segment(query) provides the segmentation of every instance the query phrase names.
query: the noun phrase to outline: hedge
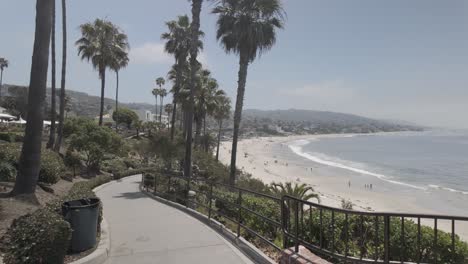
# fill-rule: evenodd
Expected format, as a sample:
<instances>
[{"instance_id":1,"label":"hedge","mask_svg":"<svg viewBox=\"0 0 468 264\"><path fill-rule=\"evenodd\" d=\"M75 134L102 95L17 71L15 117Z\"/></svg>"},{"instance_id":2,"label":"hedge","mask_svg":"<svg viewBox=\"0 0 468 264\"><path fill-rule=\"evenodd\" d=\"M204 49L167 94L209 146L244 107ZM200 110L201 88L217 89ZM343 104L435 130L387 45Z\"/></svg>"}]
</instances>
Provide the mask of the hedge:
<instances>
[{"instance_id":1,"label":"hedge","mask_svg":"<svg viewBox=\"0 0 468 264\"><path fill-rule=\"evenodd\" d=\"M8 142L23 142L24 137L22 134L7 132L0 132L0 140L2 140Z\"/></svg>"},{"instance_id":2,"label":"hedge","mask_svg":"<svg viewBox=\"0 0 468 264\"><path fill-rule=\"evenodd\" d=\"M57 183L60 179L61 174L65 172L65 167L63 161L60 156L56 153L50 150L46 149L42 149L41 158L41 163L39 177L39 182L53 184ZM19 165L19 161L21 150L21 144L13 143L0 144L0 162L7 162L16 169L17 169ZM13 176L10 180L14 181L16 175Z\"/></svg>"},{"instance_id":3,"label":"hedge","mask_svg":"<svg viewBox=\"0 0 468 264\"><path fill-rule=\"evenodd\" d=\"M42 208L30 214L25 215L15 220L8 230L6 236L9 241L6 244L6 249L4 257L5 264L61 264L67 251L72 231L69 224L59 215L46 208Z\"/></svg>"}]
</instances>

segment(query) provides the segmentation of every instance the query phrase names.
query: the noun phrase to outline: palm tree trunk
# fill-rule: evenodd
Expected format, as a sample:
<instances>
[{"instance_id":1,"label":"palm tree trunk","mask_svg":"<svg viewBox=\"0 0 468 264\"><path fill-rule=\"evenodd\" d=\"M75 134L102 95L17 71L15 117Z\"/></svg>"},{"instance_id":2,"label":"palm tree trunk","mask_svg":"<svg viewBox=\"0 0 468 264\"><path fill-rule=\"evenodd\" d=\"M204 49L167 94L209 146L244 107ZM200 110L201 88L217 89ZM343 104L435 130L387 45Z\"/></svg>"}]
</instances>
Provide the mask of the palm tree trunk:
<instances>
[{"instance_id":1,"label":"palm tree trunk","mask_svg":"<svg viewBox=\"0 0 468 264\"><path fill-rule=\"evenodd\" d=\"M160 109L159 116L159 120L160 124L162 122L162 118L163 104L163 96L160 96Z\"/></svg>"},{"instance_id":2,"label":"palm tree trunk","mask_svg":"<svg viewBox=\"0 0 468 264\"><path fill-rule=\"evenodd\" d=\"M219 158L219 154L220 142L221 136L222 124L222 120L220 120L219 123L219 128L218 133L217 144L216 159L218 162Z\"/></svg>"},{"instance_id":3,"label":"palm tree trunk","mask_svg":"<svg viewBox=\"0 0 468 264\"><path fill-rule=\"evenodd\" d=\"M101 86L101 96L100 109L99 122L99 126L102 126L103 124L104 107L105 81L105 69L100 68Z\"/></svg>"},{"instance_id":4,"label":"palm tree trunk","mask_svg":"<svg viewBox=\"0 0 468 264\"><path fill-rule=\"evenodd\" d=\"M198 41L200 25L200 16L203 0L192 0L192 13L191 34L190 57L190 67L191 65L189 83L190 90L189 105L188 117L187 138L185 144L184 175L187 177L192 177L192 123L194 111L194 101L195 85L197 64L198 46Z\"/></svg>"},{"instance_id":5,"label":"palm tree trunk","mask_svg":"<svg viewBox=\"0 0 468 264\"><path fill-rule=\"evenodd\" d=\"M176 112L177 114L176 106L177 106L175 98L173 100L173 109L171 119L171 141L173 141L174 140L175 126ZM174 97L176 96L174 93Z\"/></svg>"},{"instance_id":6,"label":"palm tree trunk","mask_svg":"<svg viewBox=\"0 0 468 264\"><path fill-rule=\"evenodd\" d=\"M236 159L238 138L239 134L239 130L242 112L244 98L246 81L249 61L245 55L241 53L240 58L240 65L238 75L238 87L237 94L235 111L234 116L234 127L232 147L231 155L230 174L230 182L233 186L235 184L236 176Z\"/></svg>"},{"instance_id":7,"label":"palm tree trunk","mask_svg":"<svg viewBox=\"0 0 468 264\"><path fill-rule=\"evenodd\" d=\"M32 60L28 98L28 112L24 140L19 162L19 168L14 187L10 195L16 195L25 194L34 195L40 169L41 155L41 144L43 127L44 107L45 102L49 55L49 50L51 37L52 19L52 8L53 0L37 0L36 5L36 22L34 46Z\"/></svg>"},{"instance_id":8,"label":"palm tree trunk","mask_svg":"<svg viewBox=\"0 0 468 264\"><path fill-rule=\"evenodd\" d=\"M204 114L203 121L203 136L206 136L206 114Z\"/></svg>"},{"instance_id":9,"label":"palm tree trunk","mask_svg":"<svg viewBox=\"0 0 468 264\"><path fill-rule=\"evenodd\" d=\"M1 89L2 91L3 79L3 67L0 71L0 100L1 98L1 94L2 96L1 91L2 93Z\"/></svg>"},{"instance_id":10,"label":"palm tree trunk","mask_svg":"<svg viewBox=\"0 0 468 264\"><path fill-rule=\"evenodd\" d=\"M56 115L56 58L55 39L55 35L56 13L55 0L54 0L52 9L52 18L51 41L51 110L51 124L49 134L49 139L45 147L49 149L54 146L55 142L55 137L56 127L55 123Z\"/></svg>"},{"instance_id":11,"label":"palm tree trunk","mask_svg":"<svg viewBox=\"0 0 468 264\"><path fill-rule=\"evenodd\" d=\"M157 105L157 95L155 95L155 112L154 116L156 117L155 120L152 121L156 122L157 120L157 112L158 112L157 108L158 110Z\"/></svg>"},{"instance_id":12,"label":"palm tree trunk","mask_svg":"<svg viewBox=\"0 0 468 264\"><path fill-rule=\"evenodd\" d=\"M60 151L63 135L63 129L65 113L65 96L66 98L65 89L66 76L67 46L67 37L66 14L66 0L62 0L62 30L63 34L62 43L63 47L62 48L62 63L61 82L60 105L59 123L58 128L57 138L54 149L57 153Z\"/></svg>"},{"instance_id":13,"label":"palm tree trunk","mask_svg":"<svg viewBox=\"0 0 468 264\"><path fill-rule=\"evenodd\" d=\"M117 113L118 109L118 99L119 83L119 71L115 71L116 75L116 97L115 110Z\"/></svg>"},{"instance_id":14,"label":"palm tree trunk","mask_svg":"<svg viewBox=\"0 0 468 264\"><path fill-rule=\"evenodd\" d=\"M201 117L196 114L195 113L195 118L194 116L195 122L195 127L196 125L195 132L195 140L194 138L195 146L196 146L200 144L200 138L202 125L202 121Z\"/></svg>"}]
</instances>

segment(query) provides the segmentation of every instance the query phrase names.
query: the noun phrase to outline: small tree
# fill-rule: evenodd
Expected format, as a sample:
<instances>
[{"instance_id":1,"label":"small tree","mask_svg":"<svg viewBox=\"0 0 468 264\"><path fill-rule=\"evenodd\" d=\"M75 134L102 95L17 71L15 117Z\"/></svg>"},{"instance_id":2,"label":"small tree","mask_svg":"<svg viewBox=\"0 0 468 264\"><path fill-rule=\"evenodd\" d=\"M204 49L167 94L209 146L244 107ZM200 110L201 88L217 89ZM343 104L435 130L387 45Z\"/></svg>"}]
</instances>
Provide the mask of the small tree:
<instances>
[{"instance_id":1,"label":"small tree","mask_svg":"<svg viewBox=\"0 0 468 264\"><path fill-rule=\"evenodd\" d=\"M76 130L70 137L70 150L80 152L84 157L85 165L87 166L88 172L99 172L100 166L105 154L117 154L121 148L123 142L119 136L109 128L100 126L91 121L85 121L81 120L79 124L75 126Z\"/></svg>"},{"instance_id":2,"label":"small tree","mask_svg":"<svg viewBox=\"0 0 468 264\"><path fill-rule=\"evenodd\" d=\"M113 112L112 119L116 122L117 126L121 124L125 124L129 130L130 128L131 130L132 125L136 123L139 119L137 114L133 111L127 108L121 108L117 111Z\"/></svg>"}]
</instances>

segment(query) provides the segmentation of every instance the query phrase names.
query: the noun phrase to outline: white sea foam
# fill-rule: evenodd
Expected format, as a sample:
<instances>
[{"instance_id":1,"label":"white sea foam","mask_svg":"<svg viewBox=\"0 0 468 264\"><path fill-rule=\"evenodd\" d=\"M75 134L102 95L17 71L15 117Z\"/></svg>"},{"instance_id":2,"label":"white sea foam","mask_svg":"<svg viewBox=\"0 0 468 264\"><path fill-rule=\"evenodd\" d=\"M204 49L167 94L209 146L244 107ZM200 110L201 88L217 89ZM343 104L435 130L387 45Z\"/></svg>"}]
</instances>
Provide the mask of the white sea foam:
<instances>
[{"instance_id":1,"label":"white sea foam","mask_svg":"<svg viewBox=\"0 0 468 264\"><path fill-rule=\"evenodd\" d=\"M432 189L434 189L448 191L453 193L457 193L461 194L468 195L468 192L466 191L459 190L447 187L431 184L427 186L429 186Z\"/></svg>"},{"instance_id":2,"label":"white sea foam","mask_svg":"<svg viewBox=\"0 0 468 264\"><path fill-rule=\"evenodd\" d=\"M296 140L298 141L291 142L288 146L294 153L300 156L310 160L314 162L326 165L333 167L339 168L354 172L371 176L375 177L382 180L390 183L408 187L421 190L426 190L426 188L390 179L391 177L381 174L368 171L364 169L354 167L349 165L343 164L343 161L337 162L337 161L318 156L318 154L314 154L303 151L302 146L307 145L309 142L306 140Z\"/></svg>"}]
</instances>

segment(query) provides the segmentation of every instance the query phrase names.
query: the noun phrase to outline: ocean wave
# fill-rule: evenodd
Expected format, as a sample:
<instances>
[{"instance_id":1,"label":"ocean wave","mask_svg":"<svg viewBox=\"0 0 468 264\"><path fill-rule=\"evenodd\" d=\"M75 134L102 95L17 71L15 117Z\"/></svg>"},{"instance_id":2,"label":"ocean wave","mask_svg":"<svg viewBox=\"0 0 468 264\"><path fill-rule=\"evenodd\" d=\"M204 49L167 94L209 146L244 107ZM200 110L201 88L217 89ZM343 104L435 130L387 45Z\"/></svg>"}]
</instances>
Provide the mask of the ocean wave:
<instances>
[{"instance_id":1,"label":"ocean wave","mask_svg":"<svg viewBox=\"0 0 468 264\"><path fill-rule=\"evenodd\" d=\"M430 186L428 187L432 189L448 191L453 193L457 193L461 194L468 195L468 192L466 191L459 190L447 187L431 184L427 186Z\"/></svg>"},{"instance_id":2,"label":"ocean wave","mask_svg":"<svg viewBox=\"0 0 468 264\"><path fill-rule=\"evenodd\" d=\"M364 169L358 168L351 166L341 163L320 157L304 151L302 150L302 146L308 144L299 140L287 146L294 152L294 153L298 155L314 162L326 165L333 167L339 168L358 173L367 175L372 176L387 182L398 185L409 187L415 189L422 190L426 190L426 188L406 183L390 179L391 177L381 174L368 171Z\"/></svg>"}]
</instances>

